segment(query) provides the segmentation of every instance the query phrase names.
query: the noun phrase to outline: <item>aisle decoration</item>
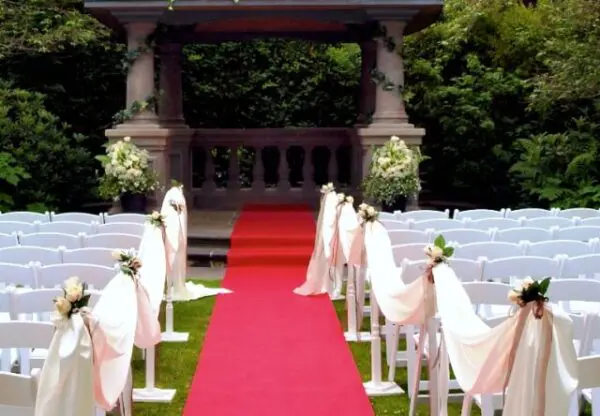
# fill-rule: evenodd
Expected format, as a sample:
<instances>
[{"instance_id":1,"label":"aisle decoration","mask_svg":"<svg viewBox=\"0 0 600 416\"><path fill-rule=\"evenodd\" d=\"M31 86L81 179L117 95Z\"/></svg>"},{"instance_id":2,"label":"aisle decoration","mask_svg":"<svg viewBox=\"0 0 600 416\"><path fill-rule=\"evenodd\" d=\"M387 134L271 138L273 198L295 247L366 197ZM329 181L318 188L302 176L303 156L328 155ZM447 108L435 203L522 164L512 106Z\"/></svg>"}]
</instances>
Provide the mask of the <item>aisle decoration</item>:
<instances>
[{"instance_id":1,"label":"aisle decoration","mask_svg":"<svg viewBox=\"0 0 600 416\"><path fill-rule=\"evenodd\" d=\"M65 281L63 288L63 296L54 298L55 308L55 312L53 322L57 324L65 323L66 320L70 319L73 314L82 312L87 308L91 294L87 293L87 284L83 282L77 277L71 277Z\"/></svg>"},{"instance_id":2,"label":"aisle decoration","mask_svg":"<svg viewBox=\"0 0 600 416\"><path fill-rule=\"evenodd\" d=\"M548 277L540 281L534 280L531 278L524 279L520 286L510 291L508 295L509 300L522 308L531 302L533 302L533 307L532 311L535 318L540 320L543 316L544 310L544 304L550 299L545 297L551 281L551 277Z\"/></svg>"},{"instance_id":3,"label":"aisle decoration","mask_svg":"<svg viewBox=\"0 0 600 416\"><path fill-rule=\"evenodd\" d=\"M123 139L106 146L106 154L95 157L103 164L104 172L100 179L99 193L101 197L109 199L120 199L122 208L124 212L144 213L147 205L147 195L157 189L159 185L157 173L152 168L149 162L149 156L148 151L138 148L128 136Z\"/></svg>"},{"instance_id":4,"label":"aisle decoration","mask_svg":"<svg viewBox=\"0 0 600 416\"><path fill-rule=\"evenodd\" d=\"M135 279L139 279L138 273L139 269L143 266L140 260L136 255L135 250L117 250L112 253L114 259L118 261L120 269L123 274Z\"/></svg>"},{"instance_id":5,"label":"aisle decoration","mask_svg":"<svg viewBox=\"0 0 600 416\"><path fill-rule=\"evenodd\" d=\"M345 298L342 294L344 266L349 256L350 246L358 225L356 214L353 207L354 197L340 193L337 196L337 205L336 205L332 236L330 240L330 254L328 258L329 282L328 292L332 300L340 300Z\"/></svg>"},{"instance_id":6,"label":"aisle decoration","mask_svg":"<svg viewBox=\"0 0 600 416\"><path fill-rule=\"evenodd\" d=\"M419 192L421 188L419 176L419 163L424 159L417 146L413 149L409 148L404 141L393 135L388 142L374 151L368 175L363 181L364 196L382 205L382 210L388 212L399 211L406 211L406 198Z\"/></svg>"},{"instance_id":7,"label":"aisle decoration","mask_svg":"<svg viewBox=\"0 0 600 416\"><path fill-rule=\"evenodd\" d=\"M165 217L158 211L153 211L148 217L147 222L151 225L155 227L162 228L164 228L165 224Z\"/></svg>"}]
</instances>

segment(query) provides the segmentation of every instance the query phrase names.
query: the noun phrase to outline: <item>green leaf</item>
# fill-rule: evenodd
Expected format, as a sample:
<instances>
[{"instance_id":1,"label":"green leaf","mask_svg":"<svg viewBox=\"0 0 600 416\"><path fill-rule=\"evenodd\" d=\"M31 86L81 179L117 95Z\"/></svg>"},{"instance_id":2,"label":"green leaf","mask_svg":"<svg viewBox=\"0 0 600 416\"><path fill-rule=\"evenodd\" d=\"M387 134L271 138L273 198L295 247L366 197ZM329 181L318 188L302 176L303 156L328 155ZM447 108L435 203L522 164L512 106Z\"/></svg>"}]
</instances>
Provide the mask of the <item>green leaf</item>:
<instances>
[{"instance_id":1,"label":"green leaf","mask_svg":"<svg viewBox=\"0 0 600 416\"><path fill-rule=\"evenodd\" d=\"M538 290L541 295L545 295L549 287L551 281L551 277L548 277L544 279L539 283L539 288Z\"/></svg>"},{"instance_id":2,"label":"green leaf","mask_svg":"<svg viewBox=\"0 0 600 416\"><path fill-rule=\"evenodd\" d=\"M443 255L448 258L453 256L455 250L454 247L452 247L448 246L443 249Z\"/></svg>"},{"instance_id":3,"label":"green leaf","mask_svg":"<svg viewBox=\"0 0 600 416\"><path fill-rule=\"evenodd\" d=\"M442 234L438 235L434 241L434 245L437 247L444 249L446 245L446 241Z\"/></svg>"}]
</instances>

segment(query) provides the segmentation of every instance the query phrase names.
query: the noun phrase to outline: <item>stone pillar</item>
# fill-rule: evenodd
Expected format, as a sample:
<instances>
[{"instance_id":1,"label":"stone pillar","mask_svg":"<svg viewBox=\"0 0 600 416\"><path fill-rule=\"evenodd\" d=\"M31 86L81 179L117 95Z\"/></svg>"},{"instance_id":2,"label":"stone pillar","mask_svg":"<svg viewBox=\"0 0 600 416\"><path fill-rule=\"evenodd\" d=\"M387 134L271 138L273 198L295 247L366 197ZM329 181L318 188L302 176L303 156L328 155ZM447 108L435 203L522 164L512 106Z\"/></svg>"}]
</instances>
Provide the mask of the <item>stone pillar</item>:
<instances>
[{"instance_id":1,"label":"stone pillar","mask_svg":"<svg viewBox=\"0 0 600 416\"><path fill-rule=\"evenodd\" d=\"M167 126L171 125L178 126L184 125L182 90L181 64L182 58L182 45L178 43L160 44L160 68L159 81L161 93L158 106L160 125Z\"/></svg>"},{"instance_id":2,"label":"stone pillar","mask_svg":"<svg viewBox=\"0 0 600 416\"><path fill-rule=\"evenodd\" d=\"M375 95L375 85L371 76L371 72L376 66L377 45L375 41L370 40L361 43L361 70L360 87L359 108L359 112L357 121L357 125L361 125L365 126L369 124L369 119L374 111L375 105L374 101Z\"/></svg>"},{"instance_id":3,"label":"stone pillar","mask_svg":"<svg viewBox=\"0 0 600 416\"><path fill-rule=\"evenodd\" d=\"M131 64L127 76L127 84L126 105L128 109L136 102L144 102L155 93L154 52L152 48L147 46L146 43L148 36L152 34L156 27L156 23L152 22L132 22L126 24L128 51L139 51L139 54ZM143 124L156 124L157 118L154 108L146 108L134 115L132 119L127 121L128 123Z\"/></svg>"}]
</instances>

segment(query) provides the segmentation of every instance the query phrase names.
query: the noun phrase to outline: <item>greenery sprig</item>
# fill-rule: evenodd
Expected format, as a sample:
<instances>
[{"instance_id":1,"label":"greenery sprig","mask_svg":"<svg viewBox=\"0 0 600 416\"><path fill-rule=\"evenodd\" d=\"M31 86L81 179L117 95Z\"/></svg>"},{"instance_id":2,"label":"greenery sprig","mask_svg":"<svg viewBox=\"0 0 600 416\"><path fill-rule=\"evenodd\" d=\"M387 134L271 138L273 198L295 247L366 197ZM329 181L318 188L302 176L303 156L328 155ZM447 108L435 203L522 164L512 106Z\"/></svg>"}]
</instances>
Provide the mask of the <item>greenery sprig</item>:
<instances>
[{"instance_id":1,"label":"greenery sprig","mask_svg":"<svg viewBox=\"0 0 600 416\"><path fill-rule=\"evenodd\" d=\"M136 255L135 250L117 250L112 253L113 257L120 263L120 269L122 273L131 277L131 278L135 278L138 274L139 270L142 266L142 262Z\"/></svg>"},{"instance_id":2,"label":"greenery sprig","mask_svg":"<svg viewBox=\"0 0 600 416\"><path fill-rule=\"evenodd\" d=\"M434 283L433 268L442 263L448 263L448 259L454 254L454 248L446 244L446 241L443 235L438 235L435 239L433 245L429 245L424 249L425 254L428 258L427 266L425 275L429 281L429 282Z\"/></svg>"},{"instance_id":3,"label":"greenery sprig","mask_svg":"<svg viewBox=\"0 0 600 416\"><path fill-rule=\"evenodd\" d=\"M533 314L536 319L541 319L544 310L543 305L550 300L546 295L546 294L551 282L551 277L547 277L540 281L529 278L524 279L521 285L511 290L508 295L508 299L520 307L524 307L531 302L535 302Z\"/></svg>"},{"instance_id":4,"label":"greenery sprig","mask_svg":"<svg viewBox=\"0 0 600 416\"><path fill-rule=\"evenodd\" d=\"M153 211L152 214L147 217L147 222L154 226L155 227L164 227L165 223L165 218L161 213L157 211Z\"/></svg>"}]
</instances>

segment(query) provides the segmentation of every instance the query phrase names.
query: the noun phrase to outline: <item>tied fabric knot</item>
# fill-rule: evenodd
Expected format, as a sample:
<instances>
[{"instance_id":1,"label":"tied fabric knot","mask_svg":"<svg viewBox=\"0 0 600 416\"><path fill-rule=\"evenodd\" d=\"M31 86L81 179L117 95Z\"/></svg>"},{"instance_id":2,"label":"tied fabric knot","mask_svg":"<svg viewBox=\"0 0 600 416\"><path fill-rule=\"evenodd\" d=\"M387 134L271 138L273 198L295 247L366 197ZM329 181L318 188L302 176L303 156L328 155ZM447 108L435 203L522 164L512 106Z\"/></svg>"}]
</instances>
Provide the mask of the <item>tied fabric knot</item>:
<instances>
[{"instance_id":1,"label":"tied fabric knot","mask_svg":"<svg viewBox=\"0 0 600 416\"><path fill-rule=\"evenodd\" d=\"M335 216L333 235L330 242L330 249L331 253L328 264L330 268L337 266L339 258L340 245L339 236L339 223L341 215L342 207L343 204L339 204L336 209L336 218Z\"/></svg>"}]
</instances>

